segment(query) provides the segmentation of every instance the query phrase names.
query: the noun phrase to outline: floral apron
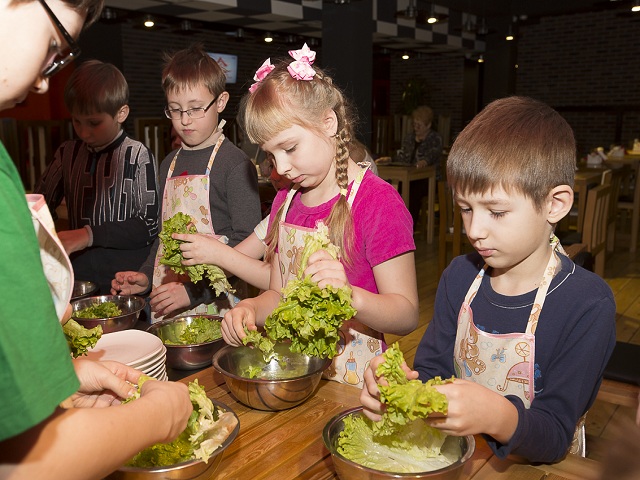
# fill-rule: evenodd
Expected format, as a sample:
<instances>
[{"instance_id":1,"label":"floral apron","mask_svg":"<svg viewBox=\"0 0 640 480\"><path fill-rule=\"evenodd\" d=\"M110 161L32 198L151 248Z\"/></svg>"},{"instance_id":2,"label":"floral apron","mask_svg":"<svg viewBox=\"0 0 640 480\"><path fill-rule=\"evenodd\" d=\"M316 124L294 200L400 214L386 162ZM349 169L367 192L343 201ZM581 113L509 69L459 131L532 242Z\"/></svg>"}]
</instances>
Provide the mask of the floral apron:
<instances>
[{"instance_id":1,"label":"floral apron","mask_svg":"<svg viewBox=\"0 0 640 480\"><path fill-rule=\"evenodd\" d=\"M73 269L69 258L57 235L53 220L43 195L37 194L27 194L26 198L30 210L35 231L40 247L40 254L44 272L51 292L58 318L61 322L71 298L74 280Z\"/></svg>"},{"instance_id":2,"label":"floral apron","mask_svg":"<svg viewBox=\"0 0 640 480\"><path fill-rule=\"evenodd\" d=\"M340 339L338 345L338 354L334 357L331 366L322 374L325 378L347 384L362 387L363 383L363 375L371 359L382 352L383 348L382 334L353 319L344 323L340 330ZM304 245L304 235L315 232L318 228L310 228L289 224L283 220L279 222L278 259L283 286L287 284L290 278L295 277L300 266L302 252ZM357 176L353 183L347 201L351 207L367 169L363 169ZM284 220L294 195L299 190L295 187L288 192L282 216Z\"/></svg>"},{"instance_id":3,"label":"floral apron","mask_svg":"<svg viewBox=\"0 0 640 480\"><path fill-rule=\"evenodd\" d=\"M515 395L522 400L525 408L529 408L534 397L535 333L539 317L550 285L559 262L555 250L563 251L556 238L552 242L553 249L535 298L529 317L525 333L495 334L485 332L477 328L474 322L473 313L470 305L478 291L487 268L486 264L479 272L469 289L459 313L456 340L454 351L454 367L458 378L470 380L504 396ZM584 425L585 415L578 423L570 453L581 453L584 457ZM488 348L480 347L485 344Z\"/></svg>"},{"instance_id":4,"label":"floral apron","mask_svg":"<svg viewBox=\"0 0 640 480\"><path fill-rule=\"evenodd\" d=\"M166 221L178 212L186 214L191 216L199 233L215 236L210 209L210 180L209 175L217 153L225 137L221 135L214 147L207 165L206 172L202 175L189 175L172 177L176 161L181 149L177 151L170 166L166 181L162 203L162 222ZM153 281L154 288L164 284L177 281L183 283L190 282L187 274L179 275L166 266L159 263L163 255L163 246L161 242L156 255L154 266ZM225 298L220 298L210 305L199 305L194 308L171 313L175 315L204 314L221 314L220 310L232 308L235 303L235 297L229 296ZM157 322L162 319L151 311L151 323Z\"/></svg>"}]
</instances>

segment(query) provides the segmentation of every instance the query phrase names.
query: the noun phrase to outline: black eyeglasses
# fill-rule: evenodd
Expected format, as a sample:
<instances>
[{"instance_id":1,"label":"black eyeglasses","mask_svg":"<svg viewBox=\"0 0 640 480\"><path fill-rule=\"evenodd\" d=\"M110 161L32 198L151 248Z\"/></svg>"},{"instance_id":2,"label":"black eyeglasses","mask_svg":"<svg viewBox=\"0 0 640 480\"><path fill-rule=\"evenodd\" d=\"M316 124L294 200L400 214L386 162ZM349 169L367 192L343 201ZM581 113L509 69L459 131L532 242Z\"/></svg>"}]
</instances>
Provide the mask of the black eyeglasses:
<instances>
[{"instance_id":1,"label":"black eyeglasses","mask_svg":"<svg viewBox=\"0 0 640 480\"><path fill-rule=\"evenodd\" d=\"M50 64L43 69L42 74L45 78L49 78L73 61L81 52L80 48L73 38L64 27L44 0L39 0L41 4L60 33L68 45L69 51L68 53L64 53L61 47L58 48L58 52Z\"/></svg>"},{"instance_id":2,"label":"black eyeglasses","mask_svg":"<svg viewBox=\"0 0 640 480\"><path fill-rule=\"evenodd\" d=\"M218 97L216 97L205 107L201 107L193 108L185 110L175 109L170 109L168 108L164 110L166 117L173 120L181 120L184 113L188 114L188 117L195 119L204 118L206 113L215 102Z\"/></svg>"}]
</instances>

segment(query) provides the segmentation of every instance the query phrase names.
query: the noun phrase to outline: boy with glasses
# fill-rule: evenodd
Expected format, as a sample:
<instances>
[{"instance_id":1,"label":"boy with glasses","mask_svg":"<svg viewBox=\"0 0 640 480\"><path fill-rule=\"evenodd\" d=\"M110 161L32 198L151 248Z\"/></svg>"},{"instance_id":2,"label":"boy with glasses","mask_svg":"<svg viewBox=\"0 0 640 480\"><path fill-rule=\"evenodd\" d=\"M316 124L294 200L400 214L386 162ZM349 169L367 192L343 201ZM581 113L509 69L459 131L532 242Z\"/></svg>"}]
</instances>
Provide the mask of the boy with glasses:
<instances>
[{"instance_id":1,"label":"boy with glasses","mask_svg":"<svg viewBox=\"0 0 640 480\"><path fill-rule=\"evenodd\" d=\"M72 74L64 91L65 105L71 114L74 129L79 139L61 144L35 190L44 195L51 213L66 199L70 230L57 232L71 259L76 279L93 281L99 285L99 294L109 294L113 277L118 271L138 269L148 256L158 232L158 216L159 204L157 191L155 158L147 147L124 132L122 126L129 114L129 89L126 79L114 65L93 60L82 63Z\"/></svg>"},{"instance_id":2,"label":"boy with glasses","mask_svg":"<svg viewBox=\"0 0 640 480\"><path fill-rule=\"evenodd\" d=\"M1 298L0 307L0 478L11 478L80 480L105 477L142 449L155 443L172 441L184 430L192 408L186 385L173 382L146 382L141 390L141 397L134 402L110 409L132 393L131 383L137 383L141 372L116 362L72 361L60 324L41 258L40 247L21 181L14 163L0 142L0 242L3 254L3 265L0 271ZM58 52L73 51L74 39L79 34L85 22L92 23L100 16L102 0L30 0L2 0L0 8L0 109L10 108L24 100L30 89L42 94L48 90L48 78L69 62L61 60L74 58ZM71 407L63 408L58 405L70 398ZM56 242L57 253L64 258L64 253Z\"/></svg>"},{"instance_id":3,"label":"boy with glasses","mask_svg":"<svg viewBox=\"0 0 640 480\"><path fill-rule=\"evenodd\" d=\"M198 232L228 238L228 243L232 248L250 235L261 219L256 168L246 155L223 135L218 115L225 109L229 96L225 89L225 75L215 60L205 52L201 45L194 45L168 56L162 75L162 85L167 99L166 116L172 120L173 126L182 140L182 147L161 163L159 175L160 196L162 200L161 223L180 212L190 215L194 220ZM154 287L149 295L153 322L166 315L187 314L220 313L220 309L232 308L235 298L217 298L207 281L192 283L186 275L179 276L158 262L164 250L157 239L151 254L139 272L125 271L117 273L112 283L112 293L141 294ZM236 282L234 286L238 289L240 285Z\"/></svg>"}]
</instances>

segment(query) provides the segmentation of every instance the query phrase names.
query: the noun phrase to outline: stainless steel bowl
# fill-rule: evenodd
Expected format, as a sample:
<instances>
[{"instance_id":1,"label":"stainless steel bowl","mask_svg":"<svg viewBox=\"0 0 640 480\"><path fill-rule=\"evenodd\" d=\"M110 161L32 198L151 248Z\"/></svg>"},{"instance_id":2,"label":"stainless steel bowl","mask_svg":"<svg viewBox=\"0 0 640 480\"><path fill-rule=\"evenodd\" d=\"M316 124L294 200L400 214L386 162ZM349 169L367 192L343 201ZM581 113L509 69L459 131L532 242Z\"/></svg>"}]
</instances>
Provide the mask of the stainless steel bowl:
<instances>
[{"instance_id":1,"label":"stainless steel bowl","mask_svg":"<svg viewBox=\"0 0 640 480\"><path fill-rule=\"evenodd\" d=\"M222 317L210 315L193 315L166 319L153 324L147 328L147 331L159 337L163 342L167 348L166 359L166 363L169 367L179 369L186 370L202 368L211 365L213 354L226 344L222 338L213 341L199 344L187 345L176 345L164 343L168 340L176 342L186 326L191 324L196 317L204 317L209 319L213 322L220 322Z\"/></svg>"},{"instance_id":2,"label":"stainless steel bowl","mask_svg":"<svg viewBox=\"0 0 640 480\"><path fill-rule=\"evenodd\" d=\"M123 466L107 477L107 480L198 480L212 479L216 469L222 460L224 451L235 439L239 432L240 425L239 420L236 427L218 449L212 454L207 463L201 460L193 460L170 466L165 467L145 468ZM212 398L213 404L233 414L238 419L237 415L226 405Z\"/></svg>"},{"instance_id":3,"label":"stainless steel bowl","mask_svg":"<svg viewBox=\"0 0 640 480\"><path fill-rule=\"evenodd\" d=\"M99 296L93 296L74 301L71 303L73 311L72 318L86 328L95 328L98 324L102 326L103 333L109 333L128 329L133 327L145 305L145 301L142 297L131 295L132 296L116 295L103 295ZM114 317L104 318L77 318L74 314L78 311L96 304L104 303L109 301L115 303L122 311L122 315Z\"/></svg>"},{"instance_id":4,"label":"stainless steel bowl","mask_svg":"<svg viewBox=\"0 0 640 480\"><path fill-rule=\"evenodd\" d=\"M448 466L437 470L419 473L394 473L371 469L363 466L345 458L337 450L339 434L344 428L344 419L348 416L362 414L362 407L357 407L345 411L338 414L327 423L323 430L323 440L332 457L336 472L341 480L385 480L394 479L411 480L418 479L441 480L455 480L459 478L467 461L471 458L475 450L475 440L472 434L462 437L448 436L443 446L443 450L454 452L458 459Z\"/></svg>"},{"instance_id":5,"label":"stainless steel bowl","mask_svg":"<svg viewBox=\"0 0 640 480\"><path fill-rule=\"evenodd\" d=\"M287 365L284 370L280 363L275 359L268 363L264 361L262 354L258 349L243 346L237 347L226 345L219 350L213 357L213 367L222 374L230 392L242 403L257 410L276 411L292 408L302 403L312 396L320 381L322 373L331 363L330 359L321 358L290 352L288 344L276 344L275 351L281 358L286 357ZM272 379L252 378L245 376L249 367L262 367ZM288 377L288 369L295 370L295 376L288 378L281 377Z\"/></svg>"},{"instance_id":6,"label":"stainless steel bowl","mask_svg":"<svg viewBox=\"0 0 640 480\"><path fill-rule=\"evenodd\" d=\"M72 301L87 297L94 294L98 291L98 286L96 283L89 281L81 281L75 280L72 292L71 301Z\"/></svg>"}]
</instances>

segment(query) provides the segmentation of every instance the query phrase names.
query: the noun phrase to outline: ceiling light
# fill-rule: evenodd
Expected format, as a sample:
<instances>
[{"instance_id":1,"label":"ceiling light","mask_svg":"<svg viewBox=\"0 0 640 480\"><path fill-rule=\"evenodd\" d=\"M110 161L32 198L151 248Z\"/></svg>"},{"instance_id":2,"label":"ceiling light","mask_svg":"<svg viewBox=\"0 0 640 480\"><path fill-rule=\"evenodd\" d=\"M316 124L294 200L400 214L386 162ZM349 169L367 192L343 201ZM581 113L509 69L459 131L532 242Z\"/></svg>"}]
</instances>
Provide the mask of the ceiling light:
<instances>
[{"instance_id":1,"label":"ceiling light","mask_svg":"<svg viewBox=\"0 0 640 480\"><path fill-rule=\"evenodd\" d=\"M427 19L427 23L432 24L436 23L438 20L435 14L435 5L432 4L431 7L431 11L430 15Z\"/></svg>"},{"instance_id":2,"label":"ceiling light","mask_svg":"<svg viewBox=\"0 0 640 480\"><path fill-rule=\"evenodd\" d=\"M144 23L143 23L145 27L150 28L154 27L155 23L152 16L150 15L146 15L144 19Z\"/></svg>"},{"instance_id":3,"label":"ceiling light","mask_svg":"<svg viewBox=\"0 0 640 480\"><path fill-rule=\"evenodd\" d=\"M633 5L631 9L632 12L640 12L640 0L636 0Z\"/></svg>"},{"instance_id":4,"label":"ceiling light","mask_svg":"<svg viewBox=\"0 0 640 480\"><path fill-rule=\"evenodd\" d=\"M268 31L265 35L264 40L266 43L271 43L273 41L273 37L271 33L269 32Z\"/></svg>"},{"instance_id":5,"label":"ceiling light","mask_svg":"<svg viewBox=\"0 0 640 480\"><path fill-rule=\"evenodd\" d=\"M407 60L411 57L410 56L408 52L404 52L401 57L403 60Z\"/></svg>"},{"instance_id":6,"label":"ceiling light","mask_svg":"<svg viewBox=\"0 0 640 480\"><path fill-rule=\"evenodd\" d=\"M480 55L479 56L477 61L479 62L477 63L484 63L484 59L482 54Z\"/></svg>"},{"instance_id":7,"label":"ceiling light","mask_svg":"<svg viewBox=\"0 0 640 480\"><path fill-rule=\"evenodd\" d=\"M508 31L505 38L507 41L511 41L514 40L514 34L513 36L512 26L510 25L509 24Z\"/></svg>"}]
</instances>

